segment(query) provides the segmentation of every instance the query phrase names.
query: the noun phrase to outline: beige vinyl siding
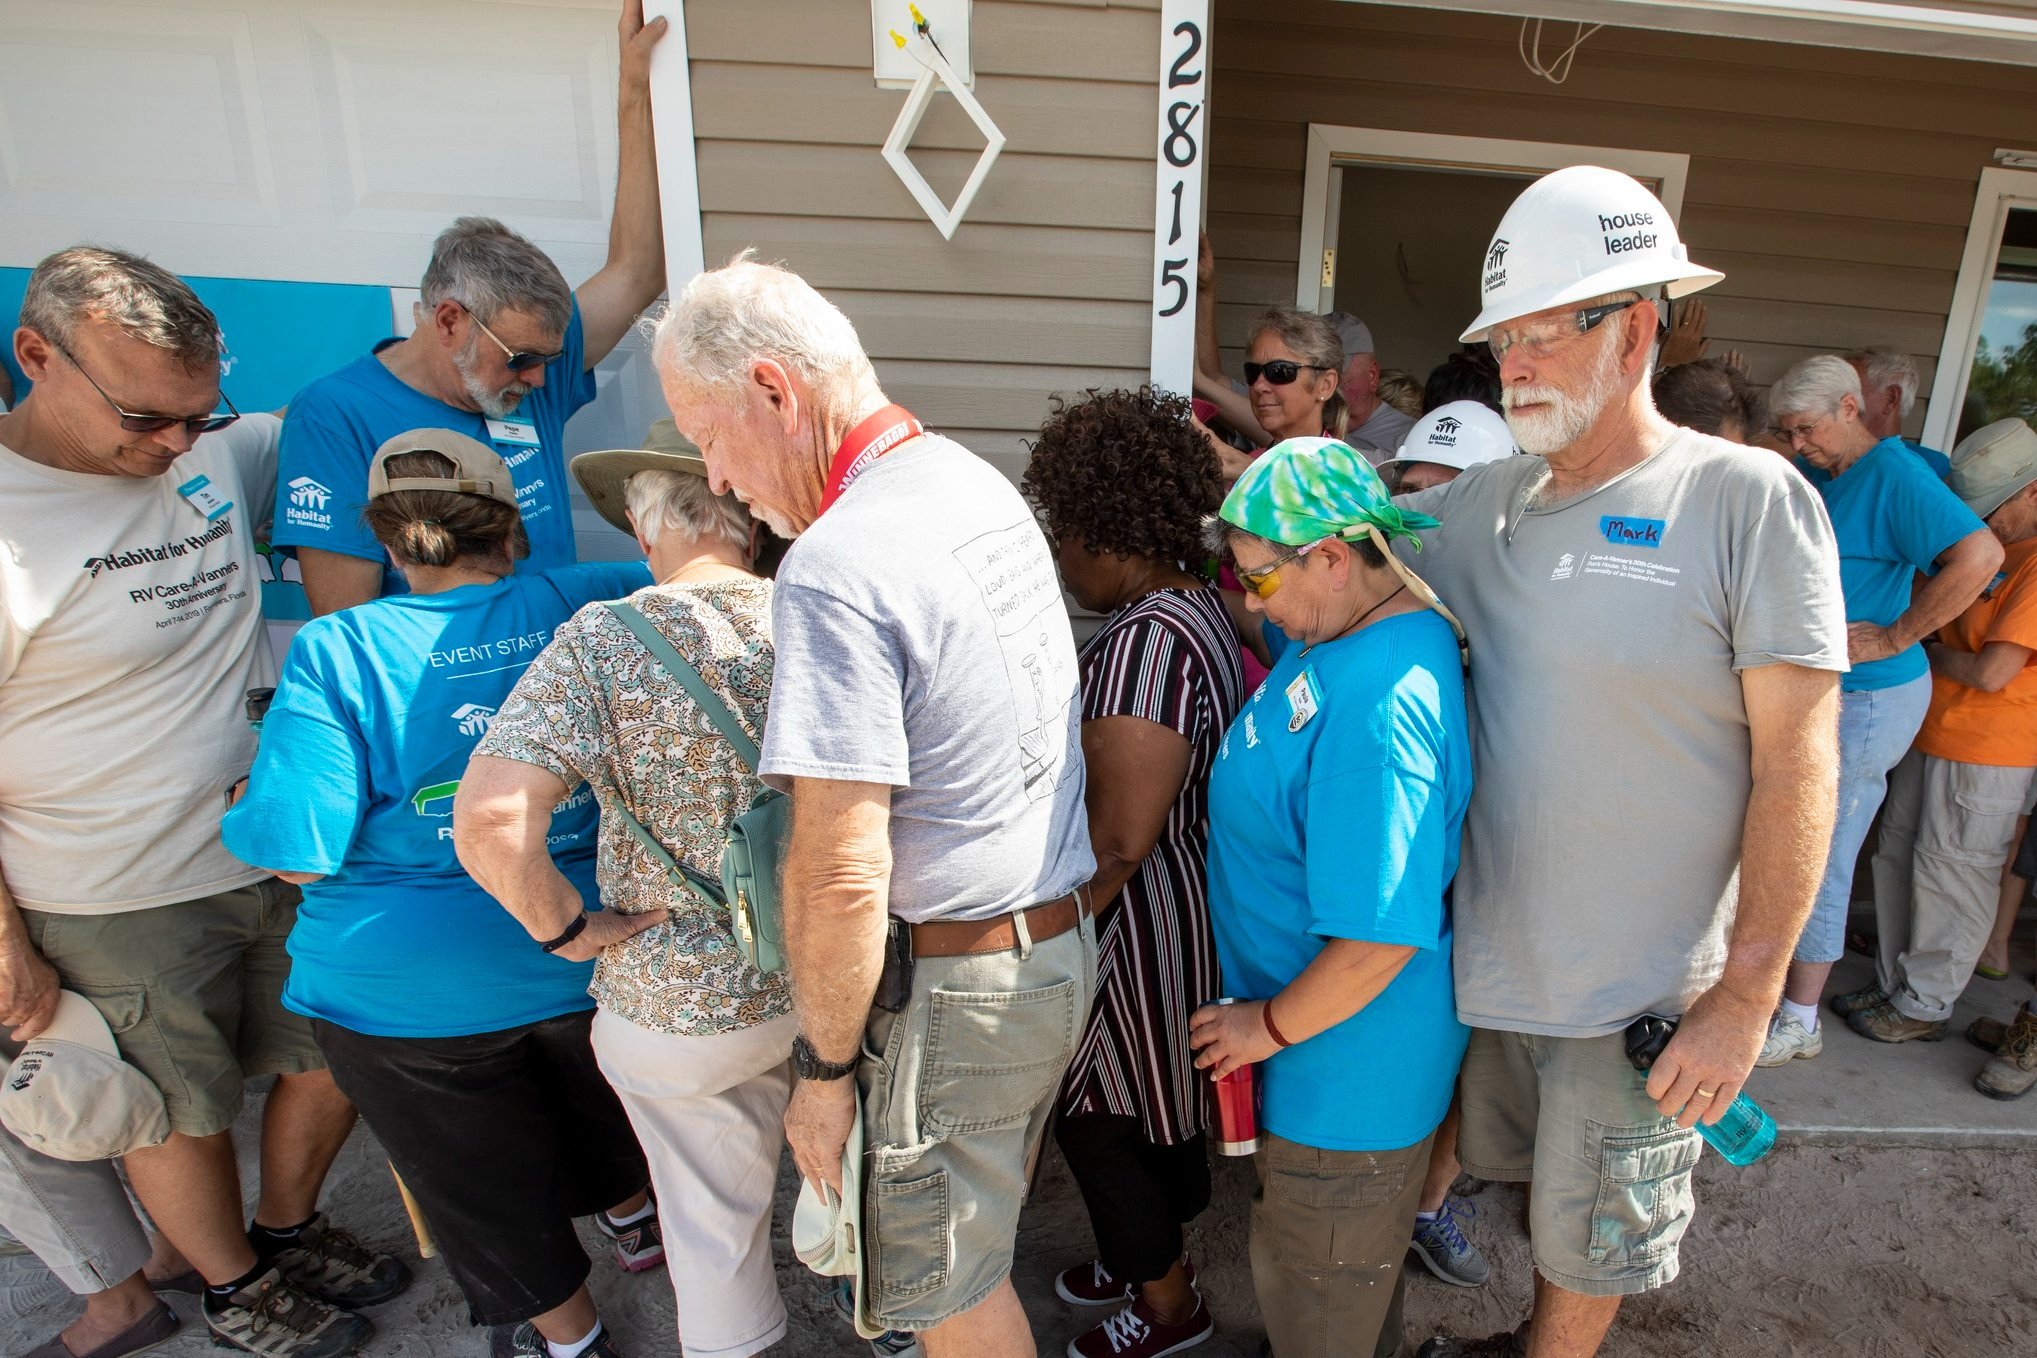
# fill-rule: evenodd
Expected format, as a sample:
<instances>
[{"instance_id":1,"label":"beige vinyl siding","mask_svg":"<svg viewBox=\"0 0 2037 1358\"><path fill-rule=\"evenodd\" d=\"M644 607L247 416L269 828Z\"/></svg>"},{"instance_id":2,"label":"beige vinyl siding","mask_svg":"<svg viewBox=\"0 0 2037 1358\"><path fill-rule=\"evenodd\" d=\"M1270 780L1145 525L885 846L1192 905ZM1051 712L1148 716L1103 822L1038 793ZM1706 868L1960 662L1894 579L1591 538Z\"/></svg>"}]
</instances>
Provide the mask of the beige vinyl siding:
<instances>
[{"instance_id":1,"label":"beige vinyl siding","mask_svg":"<svg viewBox=\"0 0 2037 1358\"><path fill-rule=\"evenodd\" d=\"M1053 394L1142 382L1149 355L1156 92L1160 36L1158 2L1052 3L1042 0L977 0L971 19L976 95L1007 137L1006 147L952 241L944 241L878 153L906 95L874 87L870 66L869 6L857 0L689 0L687 20L705 249L710 265L747 246L794 268L829 295L854 320L890 395L1016 477ZM912 159L948 200L981 151L981 135L949 98L939 97L912 144Z\"/></svg>"},{"instance_id":2,"label":"beige vinyl siding","mask_svg":"<svg viewBox=\"0 0 2037 1358\"><path fill-rule=\"evenodd\" d=\"M1234 372L1245 327L1260 305L1294 300L1307 124L1314 123L1687 153L1691 157L1680 227L1694 257L1728 275L1708 293L1714 352L1738 347L1764 385L1802 356L1875 343L1894 343L1916 356L1929 392L1980 171L2000 146L2037 146L2037 84L2028 68L1606 27L1585 42L1566 84L1555 87L1528 73L1517 52L1520 19L1321 0L1216 0L1209 226L1219 261L1219 337ZM1567 44L1572 28L1553 24L1547 35ZM1910 427L1921 429L1925 402L1921 394Z\"/></svg>"}]
</instances>

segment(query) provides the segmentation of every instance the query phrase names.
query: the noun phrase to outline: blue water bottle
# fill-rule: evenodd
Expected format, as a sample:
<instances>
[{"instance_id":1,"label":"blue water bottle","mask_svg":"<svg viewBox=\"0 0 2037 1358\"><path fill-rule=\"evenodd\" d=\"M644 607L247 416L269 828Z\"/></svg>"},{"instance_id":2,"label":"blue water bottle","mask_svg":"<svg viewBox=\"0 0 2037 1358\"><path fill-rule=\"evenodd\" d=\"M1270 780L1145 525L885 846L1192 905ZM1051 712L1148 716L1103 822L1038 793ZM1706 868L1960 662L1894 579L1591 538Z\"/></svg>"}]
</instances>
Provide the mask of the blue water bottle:
<instances>
[{"instance_id":1,"label":"blue water bottle","mask_svg":"<svg viewBox=\"0 0 2037 1358\"><path fill-rule=\"evenodd\" d=\"M1765 1156L1774 1146L1778 1132L1774 1119L1742 1090L1716 1124L1697 1123L1696 1130L1727 1162L1740 1166L1751 1164ZM1678 1021L1656 1015L1646 1015L1634 1021L1625 1031L1626 1051L1631 1064L1640 1072L1649 1071L1676 1031Z\"/></svg>"}]
</instances>

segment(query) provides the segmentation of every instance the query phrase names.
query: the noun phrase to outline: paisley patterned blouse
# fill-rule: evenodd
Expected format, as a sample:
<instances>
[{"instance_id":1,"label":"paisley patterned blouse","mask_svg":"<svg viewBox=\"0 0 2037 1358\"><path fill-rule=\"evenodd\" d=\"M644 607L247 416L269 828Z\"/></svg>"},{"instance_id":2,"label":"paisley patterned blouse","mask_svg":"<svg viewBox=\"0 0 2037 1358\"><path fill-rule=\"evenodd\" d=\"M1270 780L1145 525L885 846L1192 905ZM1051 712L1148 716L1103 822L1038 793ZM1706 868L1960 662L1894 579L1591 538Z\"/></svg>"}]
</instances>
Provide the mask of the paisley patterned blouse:
<instances>
[{"instance_id":1,"label":"paisley patterned blouse","mask_svg":"<svg viewBox=\"0 0 2037 1358\"><path fill-rule=\"evenodd\" d=\"M624 804L674 857L714 879L720 874L725 828L762 787L692 699L603 605L581 608L519 680L476 751L544 767L574 788L584 780L601 806L597 875L604 907L630 914L670 907L672 918L603 952L590 991L601 1007L651 1031L700 1037L738 1030L790 1013L790 994L782 976L762 976L744 962L731 935L727 913L674 886L665 870L630 836L611 809ZM771 582L762 579L654 585L629 599L688 660L760 742L774 669L770 636Z\"/></svg>"}]
</instances>

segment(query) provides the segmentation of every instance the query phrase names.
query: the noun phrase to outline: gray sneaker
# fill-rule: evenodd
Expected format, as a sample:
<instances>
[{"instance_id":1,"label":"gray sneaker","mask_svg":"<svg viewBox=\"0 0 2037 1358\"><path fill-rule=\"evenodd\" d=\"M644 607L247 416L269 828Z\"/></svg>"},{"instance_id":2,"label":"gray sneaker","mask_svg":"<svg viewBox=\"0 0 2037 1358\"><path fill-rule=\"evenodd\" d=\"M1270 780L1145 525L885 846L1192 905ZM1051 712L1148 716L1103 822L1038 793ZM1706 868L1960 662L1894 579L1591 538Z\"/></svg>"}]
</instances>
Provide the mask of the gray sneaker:
<instances>
[{"instance_id":1,"label":"gray sneaker","mask_svg":"<svg viewBox=\"0 0 2037 1358\"><path fill-rule=\"evenodd\" d=\"M223 1300L207 1292L201 1306L214 1345L272 1358L341 1358L358 1350L373 1334L374 1327L368 1320L322 1302L286 1280L278 1268L272 1266L258 1278Z\"/></svg>"},{"instance_id":2,"label":"gray sneaker","mask_svg":"<svg viewBox=\"0 0 2037 1358\"><path fill-rule=\"evenodd\" d=\"M903 1331L889 1330L868 1341L873 1358L918 1358L921 1351L915 1334ZM855 1311L852 1284L846 1277L831 1288L831 1299L838 1314L854 1329Z\"/></svg>"},{"instance_id":3,"label":"gray sneaker","mask_svg":"<svg viewBox=\"0 0 2037 1358\"><path fill-rule=\"evenodd\" d=\"M1773 1068L1785 1065L1795 1058L1810 1059L1822 1054L1822 1024L1816 1029L1809 1029L1794 1015L1785 1010L1777 1013L1755 1063L1757 1067Z\"/></svg>"},{"instance_id":4,"label":"gray sneaker","mask_svg":"<svg viewBox=\"0 0 2037 1358\"><path fill-rule=\"evenodd\" d=\"M1411 1242L1412 1249L1431 1273L1441 1281L1456 1286L1474 1288L1486 1284L1490 1273L1489 1264L1474 1244L1469 1241L1458 1224L1459 1220L1471 1220L1477 1213L1472 1204L1447 1196L1434 1218L1417 1217Z\"/></svg>"}]
</instances>

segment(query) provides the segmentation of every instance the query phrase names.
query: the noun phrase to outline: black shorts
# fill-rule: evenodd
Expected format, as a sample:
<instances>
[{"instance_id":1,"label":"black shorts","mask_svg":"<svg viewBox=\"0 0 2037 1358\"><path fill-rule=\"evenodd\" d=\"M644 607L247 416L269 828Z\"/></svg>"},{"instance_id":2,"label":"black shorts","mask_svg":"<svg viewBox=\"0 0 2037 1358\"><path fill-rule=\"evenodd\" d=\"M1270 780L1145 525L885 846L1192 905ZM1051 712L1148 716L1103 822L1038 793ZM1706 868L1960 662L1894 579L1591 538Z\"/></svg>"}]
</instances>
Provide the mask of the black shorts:
<instances>
[{"instance_id":1,"label":"black shorts","mask_svg":"<svg viewBox=\"0 0 2037 1358\"><path fill-rule=\"evenodd\" d=\"M2012 869L2013 874L2029 881L2037 881L2037 816L2033 816L2015 857Z\"/></svg>"},{"instance_id":2,"label":"black shorts","mask_svg":"<svg viewBox=\"0 0 2037 1358\"><path fill-rule=\"evenodd\" d=\"M592 1009L495 1032L459 1037L414 1039L369 1036L320 1020L312 1020L313 1033L340 1089L356 1104L422 1211L477 1325L502 1325L525 1320L562 1305L583 1284L590 1268L573 1220L615 1206L647 1186L648 1167L621 1104L598 1070L589 1039Z\"/></svg>"}]
</instances>

